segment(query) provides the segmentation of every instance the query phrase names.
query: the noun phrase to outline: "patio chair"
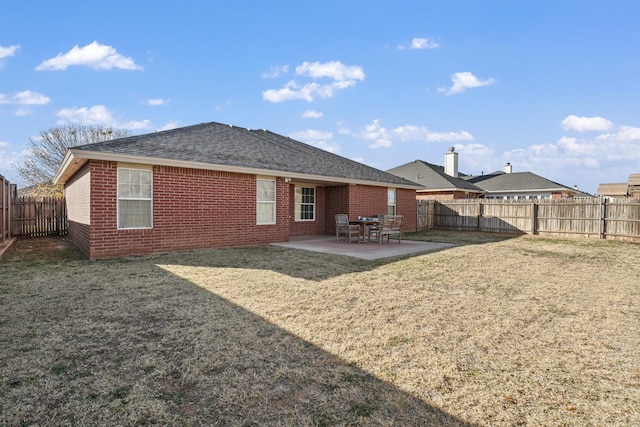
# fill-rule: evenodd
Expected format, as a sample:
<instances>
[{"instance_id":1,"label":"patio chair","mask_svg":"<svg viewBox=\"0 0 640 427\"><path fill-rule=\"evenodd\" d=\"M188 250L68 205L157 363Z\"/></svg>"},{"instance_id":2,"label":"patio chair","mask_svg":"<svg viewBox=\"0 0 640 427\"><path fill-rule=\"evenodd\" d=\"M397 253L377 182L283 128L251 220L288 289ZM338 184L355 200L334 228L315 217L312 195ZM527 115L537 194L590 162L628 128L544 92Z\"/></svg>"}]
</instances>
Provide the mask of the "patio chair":
<instances>
[{"instance_id":1,"label":"patio chair","mask_svg":"<svg viewBox=\"0 0 640 427\"><path fill-rule=\"evenodd\" d=\"M387 241L389 242L391 238L397 239L399 244L401 241L402 233L401 229L403 221L403 215L385 215L380 228L376 229L369 229L369 240L377 240L380 246L386 235Z\"/></svg>"},{"instance_id":2,"label":"patio chair","mask_svg":"<svg viewBox=\"0 0 640 427\"><path fill-rule=\"evenodd\" d=\"M348 219L348 215L344 214L335 214L336 228L336 242L339 242L340 236L344 234L348 242L350 245L352 237L355 237L358 242L360 238L360 226L356 224L350 224Z\"/></svg>"}]
</instances>

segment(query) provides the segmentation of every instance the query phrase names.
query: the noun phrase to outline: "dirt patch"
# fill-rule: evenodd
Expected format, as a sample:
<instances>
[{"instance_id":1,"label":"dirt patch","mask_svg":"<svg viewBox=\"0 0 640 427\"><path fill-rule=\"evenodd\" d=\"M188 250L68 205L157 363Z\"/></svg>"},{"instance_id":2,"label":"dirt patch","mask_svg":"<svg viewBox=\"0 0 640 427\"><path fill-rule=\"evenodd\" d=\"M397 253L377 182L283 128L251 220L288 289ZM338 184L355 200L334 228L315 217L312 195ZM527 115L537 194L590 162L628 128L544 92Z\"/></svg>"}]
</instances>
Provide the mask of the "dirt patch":
<instances>
[{"instance_id":1,"label":"dirt patch","mask_svg":"<svg viewBox=\"0 0 640 427\"><path fill-rule=\"evenodd\" d=\"M82 259L85 258L81 252L71 244L70 240L65 236L48 236L44 237L35 237L29 238L21 237L17 237L0 258L0 262L51 262Z\"/></svg>"}]
</instances>

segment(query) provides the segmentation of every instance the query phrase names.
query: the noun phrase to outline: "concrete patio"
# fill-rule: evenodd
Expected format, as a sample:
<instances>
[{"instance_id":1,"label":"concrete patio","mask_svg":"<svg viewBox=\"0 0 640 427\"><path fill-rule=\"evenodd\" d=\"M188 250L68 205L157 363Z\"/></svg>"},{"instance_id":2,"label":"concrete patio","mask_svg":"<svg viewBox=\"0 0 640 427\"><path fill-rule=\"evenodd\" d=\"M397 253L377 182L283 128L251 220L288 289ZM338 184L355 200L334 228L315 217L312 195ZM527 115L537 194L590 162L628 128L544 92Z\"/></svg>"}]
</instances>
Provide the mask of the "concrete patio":
<instances>
[{"instance_id":1,"label":"concrete patio","mask_svg":"<svg viewBox=\"0 0 640 427\"><path fill-rule=\"evenodd\" d=\"M331 236L322 235L320 236L305 236L293 239L289 242L277 243L271 245L331 254L343 255L361 259L370 260L409 255L444 249L452 246L454 244L403 240L399 244L397 241L385 242L380 245L374 242L366 243L348 243L342 238L340 242L336 242L336 236Z\"/></svg>"}]
</instances>

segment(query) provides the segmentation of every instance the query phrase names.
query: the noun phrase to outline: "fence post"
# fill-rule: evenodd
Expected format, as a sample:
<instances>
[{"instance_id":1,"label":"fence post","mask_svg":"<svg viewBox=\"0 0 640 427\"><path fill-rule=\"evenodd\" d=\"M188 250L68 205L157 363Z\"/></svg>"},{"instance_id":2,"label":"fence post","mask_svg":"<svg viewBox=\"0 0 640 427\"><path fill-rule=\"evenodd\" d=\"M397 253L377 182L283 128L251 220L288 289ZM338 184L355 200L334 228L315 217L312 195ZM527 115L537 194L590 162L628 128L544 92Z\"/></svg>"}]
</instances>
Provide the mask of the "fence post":
<instances>
[{"instance_id":1,"label":"fence post","mask_svg":"<svg viewBox=\"0 0 640 427\"><path fill-rule=\"evenodd\" d=\"M600 226L599 239L605 239L606 237L606 229L607 207L607 199L600 196L600 203L601 207L600 212Z\"/></svg>"},{"instance_id":2,"label":"fence post","mask_svg":"<svg viewBox=\"0 0 640 427\"><path fill-rule=\"evenodd\" d=\"M477 224L478 231L482 231L482 224L483 210L484 212L482 201L479 201L478 204L478 216L477 220L478 222L478 226Z\"/></svg>"},{"instance_id":3,"label":"fence post","mask_svg":"<svg viewBox=\"0 0 640 427\"><path fill-rule=\"evenodd\" d=\"M531 206L531 235L535 235L537 231L536 225L538 213L538 204L534 201Z\"/></svg>"}]
</instances>

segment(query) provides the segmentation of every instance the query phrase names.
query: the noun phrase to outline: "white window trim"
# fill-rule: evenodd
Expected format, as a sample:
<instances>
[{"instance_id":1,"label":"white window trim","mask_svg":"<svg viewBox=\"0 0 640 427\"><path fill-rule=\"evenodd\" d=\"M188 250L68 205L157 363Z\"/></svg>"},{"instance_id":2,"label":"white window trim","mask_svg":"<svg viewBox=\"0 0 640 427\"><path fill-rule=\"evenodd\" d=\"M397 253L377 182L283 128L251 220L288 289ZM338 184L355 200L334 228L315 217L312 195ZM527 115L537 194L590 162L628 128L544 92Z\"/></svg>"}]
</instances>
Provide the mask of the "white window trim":
<instances>
[{"instance_id":1,"label":"white window trim","mask_svg":"<svg viewBox=\"0 0 640 427\"><path fill-rule=\"evenodd\" d=\"M387 192L389 195L389 191L392 190L393 190L394 194L394 201L393 203L389 203L389 199L388 197L387 204L387 212L389 209L389 207L393 206L393 215L396 215L397 213L397 189L395 188L390 188L387 188Z\"/></svg>"},{"instance_id":2,"label":"white window trim","mask_svg":"<svg viewBox=\"0 0 640 427\"><path fill-rule=\"evenodd\" d=\"M153 180L154 179L152 167L138 166L128 164L124 165L118 165L116 173L116 210L117 230L129 230L152 229L153 227L154 210L153 195L153 189L154 185ZM147 172L151 173L151 179L150 183L151 187L151 198L133 198L129 197L125 198L119 196L119 170L135 170ZM120 200L146 200L150 201L150 225L147 227L122 227L120 223Z\"/></svg>"},{"instance_id":3,"label":"white window trim","mask_svg":"<svg viewBox=\"0 0 640 427\"><path fill-rule=\"evenodd\" d=\"M312 186L296 185L294 191L294 220L297 222L311 222L316 221L316 210L317 190L317 186ZM297 192L298 188L313 188L314 190L313 198L314 202L312 203L313 207L313 219L299 219L297 216L297 208L298 204L296 200ZM310 203L305 203L303 204L307 205ZM304 203L299 203L302 204Z\"/></svg>"},{"instance_id":4,"label":"white window trim","mask_svg":"<svg viewBox=\"0 0 640 427\"><path fill-rule=\"evenodd\" d=\"M277 183L275 178L269 177L256 177L256 225L272 225L277 223L277 215L276 217L277 212L276 208L277 202ZM258 181L266 181L274 183L274 201L258 201ZM262 203L273 203L273 222L259 222L258 213L258 204Z\"/></svg>"}]
</instances>

